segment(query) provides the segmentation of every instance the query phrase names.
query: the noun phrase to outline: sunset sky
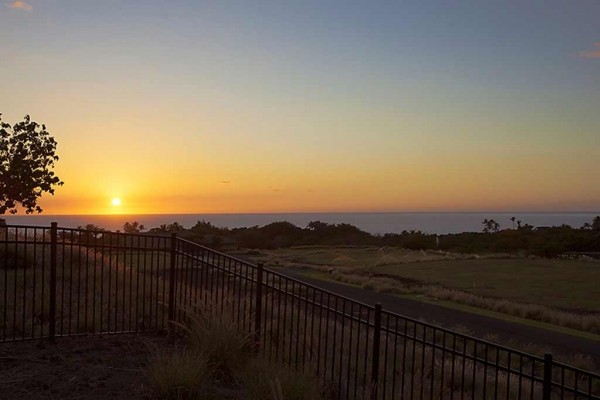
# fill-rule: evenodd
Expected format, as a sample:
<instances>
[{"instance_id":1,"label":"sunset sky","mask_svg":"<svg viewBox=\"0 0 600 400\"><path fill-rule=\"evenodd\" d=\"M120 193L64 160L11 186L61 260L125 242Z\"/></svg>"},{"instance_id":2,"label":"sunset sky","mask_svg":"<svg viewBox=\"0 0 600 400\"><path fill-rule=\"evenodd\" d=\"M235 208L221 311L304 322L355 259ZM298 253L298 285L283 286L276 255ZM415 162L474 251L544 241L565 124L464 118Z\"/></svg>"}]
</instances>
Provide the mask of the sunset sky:
<instances>
[{"instance_id":1,"label":"sunset sky","mask_svg":"<svg viewBox=\"0 0 600 400\"><path fill-rule=\"evenodd\" d=\"M53 197L45 195L41 203L46 214L362 211L600 211L600 4L599 0L529 1L226 1L0 0L0 112L5 122L16 123L26 114L46 125L59 143L57 173L65 183Z\"/></svg>"}]
</instances>

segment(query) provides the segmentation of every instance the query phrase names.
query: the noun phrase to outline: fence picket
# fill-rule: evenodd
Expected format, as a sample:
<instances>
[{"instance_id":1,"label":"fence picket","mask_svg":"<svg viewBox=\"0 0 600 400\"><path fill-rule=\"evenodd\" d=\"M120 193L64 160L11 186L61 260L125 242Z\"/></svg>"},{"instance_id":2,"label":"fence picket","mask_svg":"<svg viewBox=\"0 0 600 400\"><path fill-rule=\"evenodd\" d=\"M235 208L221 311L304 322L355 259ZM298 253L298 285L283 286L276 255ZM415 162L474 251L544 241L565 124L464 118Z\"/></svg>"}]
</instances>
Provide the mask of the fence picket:
<instances>
[{"instance_id":1,"label":"fence picket","mask_svg":"<svg viewBox=\"0 0 600 400\"><path fill-rule=\"evenodd\" d=\"M254 326L254 343L256 351L258 351L260 346L261 336L262 310L263 312L263 263L257 263L257 277L255 297L255 308L254 313L255 317Z\"/></svg>"},{"instance_id":2,"label":"fence picket","mask_svg":"<svg viewBox=\"0 0 600 400\"><path fill-rule=\"evenodd\" d=\"M176 233L171 233L170 250L169 289L168 312L168 317L169 321L175 321L175 312L176 308L175 299L175 293L177 274L176 270L177 260L177 240Z\"/></svg>"},{"instance_id":3,"label":"fence picket","mask_svg":"<svg viewBox=\"0 0 600 400\"><path fill-rule=\"evenodd\" d=\"M57 223L52 221L51 226L50 263L50 280L49 303L49 339L54 340L56 333L56 313L57 281Z\"/></svg>"}]
</instances>

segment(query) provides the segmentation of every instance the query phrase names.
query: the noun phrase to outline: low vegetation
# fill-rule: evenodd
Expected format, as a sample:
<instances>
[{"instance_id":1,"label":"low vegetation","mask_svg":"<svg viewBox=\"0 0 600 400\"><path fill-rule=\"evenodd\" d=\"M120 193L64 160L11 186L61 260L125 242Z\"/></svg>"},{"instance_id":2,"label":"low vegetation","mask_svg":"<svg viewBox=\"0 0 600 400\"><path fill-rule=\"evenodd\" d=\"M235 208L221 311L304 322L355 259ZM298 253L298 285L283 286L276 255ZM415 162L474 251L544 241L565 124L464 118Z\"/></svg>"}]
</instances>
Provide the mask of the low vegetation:
<instances>
[{"instance_id":1,"label":"low vegetation","mask_svg":"<svg viewBox=\"0 0 600 400\"><path fill-rule=\"evenodd\" d=\"M162 399L174 400L197 399L223 399L228 398L254 400L308 400L327 399L320 389L322 386L314 375L291 370L287 366L267 360L257 355L250 335L242 333L240 326L232 319L227 316L232 313L218 311L224 308L208 304L202 307L189 307L184 310L184 323L174 323L177 330L184 339L184 346L177 351L168 353L158 348L147 371L152 386ZM229 306L233 307L232 303L228 301Z\"/></svg>"},{"instance_id":2,"label":"low vegetation","mask_svg":"<svg viewBox=\"0 0 600 400\"><path fill-rule=\"evenodd\" d=\"M596 294L596 282L600 281L600 262L565 260L550 260L542 258L521 258L508 254L490 254L482 256L459 254L440 251L415 251L393 248L361 247L335 247L320 246L285 249L238 252L239 256L262 262L271 267L290 267L323 273L322 277L352 284L375 291L402 294L417 294L433 300L444 300L528 319L540 321L592 333L600 333L600 299Z\"/></svg>"},{"instance_id":3,"label":"low vegetation","mask_svg":"<svg viewBox=\"0 0 600 400\"><path fill-rule=\"evenodd\" d=\"M151 384L157 395L162 399L172 400L195 399L211 399L211 394L207 393L206 389L210 383L209 378L209 367L207 359L200 354L184 349L168 350L160 348L155 350L148 368L147 373Z\"/></svg>"},{"instance_id":4,"label":"low vegetation","mask_svg":"<svg viewBox=\"0 0 600 400\"><path fill-rule=\"evenodd\" d=\"M362 369L371 362L371 355L347 350L354 347L347 338L354 338L369 344L368 333L355 325L345 326L346 336L340 336L343 320L329 317L297 304L283 313L276 311L265 331L266 337L263 345L266 349L275 346L281 350L271 358L252 351L251 341L239 323L229 318L247 301L230 293L226 295L226 306L214 307L210 299L222 297L220 293L210 293L206 302L186 312L186 323L176 324L185 339L184 357L181 352L173 353L171 360L159 352L148 372L161 371L167 369L192 368L198 362L204 375L191 382L186 378L194 374L190 371L179 375L172 371L152 377L153 386L167 399L187 399L187 393L195 393L193 399L243 399L304 400L325 399L334 400L352 397L360 399L369 399L372 388L369 383L370 370ZM541 384L519 376L518 371L534 371L540 376L542 364L496 351L473 347L473 343L456 339L441 332L426 332L421 325L410 323L406 339L385 332L382 336L381 358L390 367L380 372L386 375L387 386L381 388L379 397L388 399L414 396L435 399L458 397L517 399L535 397L541 393ZM311 347L294 320L326 326L330 343L319 360L296 355L291 351L289 360L286 352L300 340L300 346ZM561 377L571 387L579 378L569 373ZM484 350L489 364L474 362L472 357L477 354L482 358ZM326 365L337 365L335 373L329 374L329 366L318 375L314 372ZM440 346L454 350L454 356L450 353L441 356ZM512 372L508 374L504 369L494 370L493 365L509 366ZM350 384L346 386L346 369L339 369L348 362L348 376ZM206 346L213 340L219 341L216 346ZM277 303L277 297L272 297L269 302ZM435 349L428 342L438 343ZM588 384L581 379L577 384ZM397 389L392 392L392 381ZM250 313L244 318L253 318ZM585 359L578 366L584 366Z\"/></svg>"}]
</instances>

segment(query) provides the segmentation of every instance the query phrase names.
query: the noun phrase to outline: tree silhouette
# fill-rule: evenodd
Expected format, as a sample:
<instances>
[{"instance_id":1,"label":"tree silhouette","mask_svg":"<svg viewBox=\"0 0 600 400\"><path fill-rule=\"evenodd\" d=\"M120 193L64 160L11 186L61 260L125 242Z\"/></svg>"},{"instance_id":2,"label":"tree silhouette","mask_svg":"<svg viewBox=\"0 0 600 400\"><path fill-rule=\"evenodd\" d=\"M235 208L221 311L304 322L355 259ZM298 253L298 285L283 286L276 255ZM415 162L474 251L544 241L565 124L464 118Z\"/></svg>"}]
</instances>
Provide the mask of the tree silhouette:
<instances>
[{"instance_id":1,"label":"tree silhouette","mask_svg":"<svg viewBox=\"0 0 600 400\"><path fill-rule=\"evenodd\" d=\"M327 230L330 226L329 224L316 220L318 221L312 221L308 223L307 228L308 229L317 232L322 232Z\"/></svg>"},{"instance_id":2,"label":"tree silhouette","mask_svg":"<svg viewBox=\"0 0 600 400\"><path fill-rule=\"evenodd\" d=\"M124 223L123 230L124 233L140 233L146 229L144 225L139 223L135 221L131 223L127 222Z\"/></svg>"},{"instance_id":3,"label":"tree silhouette","mask_svg":"<svg viewBox=\"0 0 600 400\"><path fill-rule=\"evenodd\" d=\"M499 223L492 219L483 219L485 220L481 223L484 225L483 232L486 233L494 233L499 231L499 227L500 227Z\"/></svg>"},{"instance_id":4,"label":"tree silhouette","mask_svg":"<svg viewBox=\"0 0 600 400\"><path fill-rule=\"evenodd\" d=\"M585 222L581 229L588 230L600 231L600 216L595 216L597 217L594 217L591 223Z\"/></svg>"},{"instance_id":5,"label":"tree silhouette","mask_svg":"<svg viewBox=\"0 0 600 400\"><path fill-rule=\"evenodd\" d=\"M600 231L600 216L595 216L592 222L592 229Z\"/></svg>"},{"instance_id":6,"label":"tree silhouette","mask_svg":"<svg viewBox=\"0 0 600 400\"><path fill-rule=\"evenodd\" d=\"M90 243L98 238L102 237L103 233L109 231L102 227L92 224L87 224L84 226L78 226L77 229L80 230L79 234L74 238L76 242L83 243Z\"/></svg>"},{"instance_id":7,"label":"tree silhouette","mask_svg":"<svg viewBox=\"0 0 600 400\"><path fill-rule=\"evenodd\" d=\"M513 229L515 229L515 222L516 218L514 216L509 219L512 221Z\"/></svg>"},{"instance_id":8,"label":"tree silhouette","mask_svg":"<svg viewBox=\"0 0 600 400\"><path fill-rule=\"evenodd\" d=\"M50 135L45 126L32 121L28 115L24 117L24 121L17 123L13 126L2 121L0 113L0 215L7 213L15 214L19 205L29 214L36 212L41 214L42 208L36 203L45 191L54 195L54 186L64 184L53 172L54 164L59 158L55 153L57 144L54 138Z\"/></svg>"},{"instance_id":9,"label":"tree silhouette","mask_svg":"<svg viewBox=\"0 0 600 400\"><path fill-rule=\"evenodd\" d=\"M170 233L183 231L185 229L180 223L176 222L175 222L171 224L162 224L158 227L150 229L149 232L160 232L165 233L170 232Z\"/></svg>"}]
</instances>

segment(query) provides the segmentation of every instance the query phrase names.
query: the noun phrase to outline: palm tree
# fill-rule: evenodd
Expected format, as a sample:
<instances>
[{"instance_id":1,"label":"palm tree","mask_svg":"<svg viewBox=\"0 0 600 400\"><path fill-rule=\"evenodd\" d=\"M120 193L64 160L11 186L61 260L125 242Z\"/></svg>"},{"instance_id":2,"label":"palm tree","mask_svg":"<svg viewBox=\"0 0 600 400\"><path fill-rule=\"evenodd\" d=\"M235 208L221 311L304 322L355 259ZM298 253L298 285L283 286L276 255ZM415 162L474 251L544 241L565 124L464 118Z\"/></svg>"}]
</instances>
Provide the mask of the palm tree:
<instances>
[{"instance_id":1,"label":"palm tree","mask_svg":"<svg viewBox=\"0 0 600 400\"><path fill-rule=\"evenodd\" d=\"M513 227L513 231L515 228L515 222L516 218L514 216L509 219L512 221Z\"/></svg>"},{"instance_id":2,"label":"palm tree","mask_svg":"<svg viewBox=\"0 0 600 400\"><path fill-rule=\"evenodd\" d=\"M494 220L490 220L491 228L492 232L498 232L500 227L500 224Z\"/></svg>"}]
</instances>

